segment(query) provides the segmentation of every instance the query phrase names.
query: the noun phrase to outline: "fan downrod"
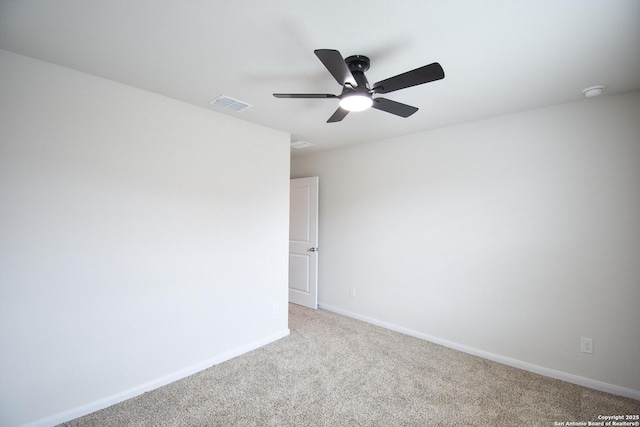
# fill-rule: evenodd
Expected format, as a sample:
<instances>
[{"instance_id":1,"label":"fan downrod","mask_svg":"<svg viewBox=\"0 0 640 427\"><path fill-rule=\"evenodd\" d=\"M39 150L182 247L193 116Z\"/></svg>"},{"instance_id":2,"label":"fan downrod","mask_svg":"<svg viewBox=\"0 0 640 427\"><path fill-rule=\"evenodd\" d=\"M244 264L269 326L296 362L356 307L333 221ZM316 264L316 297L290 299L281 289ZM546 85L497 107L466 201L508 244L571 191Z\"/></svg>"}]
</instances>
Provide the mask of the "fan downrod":
<instances>
[{"instance_id":1,"label":"fan downrod","mask_svg":"<svg viewBox=\"0 0 640 427\"><path fill-rule=\"evenodd\" d=\"M368 81L364 73L364 72L368 70L370 65L370 61L368 57L361 55L354 55L348 57L344 60L348 68L356 82L357 86L360 90L368 90L369 86Z\"/></svg>"}]
</instances>

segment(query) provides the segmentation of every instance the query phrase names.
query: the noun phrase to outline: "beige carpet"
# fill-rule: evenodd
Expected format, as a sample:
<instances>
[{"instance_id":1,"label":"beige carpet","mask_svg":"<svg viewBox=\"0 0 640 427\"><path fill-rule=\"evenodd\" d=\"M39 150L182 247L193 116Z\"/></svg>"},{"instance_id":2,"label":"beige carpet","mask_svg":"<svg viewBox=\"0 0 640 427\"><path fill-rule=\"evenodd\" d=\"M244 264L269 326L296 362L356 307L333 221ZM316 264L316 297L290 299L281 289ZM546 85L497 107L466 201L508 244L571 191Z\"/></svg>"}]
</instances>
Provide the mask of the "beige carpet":
<instances>
[{"instance_id":1,"label":"beige carpet","mask_svg":"<svg viewBox=\"0 0 640 427\"><path fill-rule=\"evenodd\" d=\"M598 421L597 415L640 414L640 401L623 398L540 376L459 352L329 312L290 305L290 336L259 349L138 397L64 424L72 426L554 426L554 422Z\"/></svg>"}]
</instances>

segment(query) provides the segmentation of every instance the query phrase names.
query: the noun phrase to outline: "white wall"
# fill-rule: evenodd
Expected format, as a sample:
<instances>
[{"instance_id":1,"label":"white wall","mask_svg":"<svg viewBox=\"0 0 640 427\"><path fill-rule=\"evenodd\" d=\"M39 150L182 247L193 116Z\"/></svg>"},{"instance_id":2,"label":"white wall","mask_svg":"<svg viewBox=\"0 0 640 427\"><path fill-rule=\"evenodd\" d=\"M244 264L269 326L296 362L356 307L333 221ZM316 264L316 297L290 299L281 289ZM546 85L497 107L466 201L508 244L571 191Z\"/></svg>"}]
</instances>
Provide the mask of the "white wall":
<instances>
[{"instance_id":1,"label":"white wall","mask_svg":"<svg viewBox=\"0 0 640 427\"><path fill-rule=\"evenodd\" d=\"M292 160L292 177L320 176L320 232L319 305L424 336L520 365L571 374L566 377L640 399L640 102L640 92L616 96L608 96L439 129L428 132L299 157ZM594 338L594 355L581 354L578 347L581 336ZM349 297L349 287L355 287L356 298Z\"/></svg>"},{"instance_id":2,"label":"white wall","mask_svg":"<svg viewBox=\"0 0 640 427\"><path fill-rule=\"evenodd\" d=\"M289 156L289 135L106 80L6 52L0 52L0 425L53 424L175 379L287 334L287 283Z\"/></svg>"}]
</instances>

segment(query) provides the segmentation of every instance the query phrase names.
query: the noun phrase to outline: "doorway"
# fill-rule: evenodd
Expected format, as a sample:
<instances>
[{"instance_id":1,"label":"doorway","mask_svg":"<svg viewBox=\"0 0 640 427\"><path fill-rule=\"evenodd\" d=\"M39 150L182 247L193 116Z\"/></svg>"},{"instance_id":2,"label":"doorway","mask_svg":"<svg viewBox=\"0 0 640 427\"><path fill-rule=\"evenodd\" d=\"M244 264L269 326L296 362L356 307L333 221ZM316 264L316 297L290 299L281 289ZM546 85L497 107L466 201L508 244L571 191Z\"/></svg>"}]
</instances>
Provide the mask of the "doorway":
<instances>
[{"instance_id":1,"label":"doorway","mask_svg":"<svg viewBox=\"0 0 640 427\"><path fill-rule=\"evenodd\" d=\"M318 199L319 177L290 179L290 229L289 252L289 302L316 309L318 305L318 217Z\"/></svg>"}]
</instances>

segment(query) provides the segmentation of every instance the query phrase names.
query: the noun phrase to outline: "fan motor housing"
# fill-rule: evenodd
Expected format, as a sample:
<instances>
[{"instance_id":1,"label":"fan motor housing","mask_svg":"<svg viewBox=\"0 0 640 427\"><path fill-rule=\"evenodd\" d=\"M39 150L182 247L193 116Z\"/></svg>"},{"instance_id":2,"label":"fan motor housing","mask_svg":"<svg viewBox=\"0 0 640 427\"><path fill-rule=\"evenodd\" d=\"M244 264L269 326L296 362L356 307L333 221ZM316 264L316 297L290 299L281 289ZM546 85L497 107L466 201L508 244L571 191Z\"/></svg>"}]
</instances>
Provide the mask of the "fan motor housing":
<instances>
[{"instance_id":1,"label":"fan motor housing","mask_svg":"<svg viewBox=\"0 0 640 427\"><path fill-rule=\"evenodd\" d=\"M350 71L357 71L364 72L368 70L370 66L370 60L368 57L361 55L354 55L346 58L345 61Z\"/></svg>"}]
</instances>

